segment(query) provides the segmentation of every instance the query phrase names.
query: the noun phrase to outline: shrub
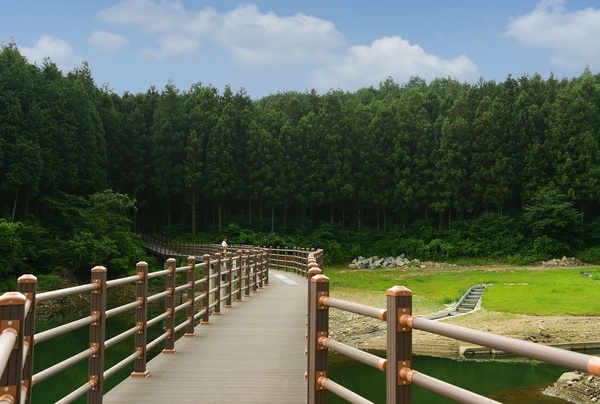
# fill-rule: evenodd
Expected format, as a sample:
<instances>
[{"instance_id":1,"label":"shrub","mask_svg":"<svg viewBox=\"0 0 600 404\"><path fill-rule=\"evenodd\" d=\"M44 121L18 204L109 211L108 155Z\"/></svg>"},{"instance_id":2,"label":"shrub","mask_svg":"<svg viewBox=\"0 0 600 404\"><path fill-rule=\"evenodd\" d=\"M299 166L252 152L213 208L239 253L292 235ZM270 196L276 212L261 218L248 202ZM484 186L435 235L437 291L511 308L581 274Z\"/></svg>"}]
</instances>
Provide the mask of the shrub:
<instances>
[{"instance_id":1,"label":"shrub","mask_svg":"<svg viewBox=\"0 0 600 404\"><path fill-rule=\"evenodd\" d=\"M597 246L586 249L582 255L582 260L587 263L600 264L600 246Z\"/></svg>"}]
</instances>

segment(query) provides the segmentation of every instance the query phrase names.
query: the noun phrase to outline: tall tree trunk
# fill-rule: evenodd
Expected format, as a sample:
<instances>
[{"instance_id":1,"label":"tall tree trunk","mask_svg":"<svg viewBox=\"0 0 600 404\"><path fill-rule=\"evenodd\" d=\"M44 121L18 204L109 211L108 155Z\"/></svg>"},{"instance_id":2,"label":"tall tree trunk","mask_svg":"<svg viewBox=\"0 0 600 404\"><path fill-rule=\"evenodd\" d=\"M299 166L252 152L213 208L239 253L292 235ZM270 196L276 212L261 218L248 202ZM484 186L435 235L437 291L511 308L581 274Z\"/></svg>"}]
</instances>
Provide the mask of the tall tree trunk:
<instances>
[{"instance_id":1,"label":"tall tree trunk","mask_svg":"<svg viewBox=\"0 0 600 404\"><path fill-rule=\"evenodd\" d=\"M271 233L274 233L274 221L275 217L274 212L274 206L272 206L271 211Z\"/></svg>"},{"instance_id":2,"label":"tall tree trunk","mask_svg":"<svg viewBox=\"0 0 600 404\"><path fill-rule=\"evenodd\" d=\"M263 200L261 196L260 200L259 209L259 231L262 231L263 219Z\"/></svg>"},{"instance_id":3,"label":"tall tree trunk","mask_svg":"<svg viewBox=\"0 0 600 404\"><path fill-rule=\"evenodd\" d=\"M19 193L19 189L17 188L15 195L13 206L12 217L11 221L14 222L16 214L16 210L18 199Z\"/></svg>"},{"instance_id":4,"label":"tall tree trunk","mask_svg":"<svg viewBox=\"0 0 600 404\"><path fill-rule=\"evenodd\" d=\"M219 233L222 233L222 219L221 215L222 211L222 204L219 200L218 207L218 227Z\"/></svg>"},{"instance_id":5,"label":"tall tree trunk","mask_svg":"<svg viewBox=\"0 0 600 404\"><path fill-rule=\"evenodd\" d=\"M195 236L196 234L196 208L195 203L196 199L195 196L195 192L193 192L192 195L192 208L191 206L192 212L192 235Z\"/></svg>"},{"instance_id":6,"label":"tall tree trunk","mask_svg":"<svg viewBox=\"0 0 600 404\"><path fill-rule=\"evenodd\" d=\"M252 223L252 200L253 199L249 198L248 203L248 213L249 220L248 222L250 226Z\"/></svg>"}]
</instances>

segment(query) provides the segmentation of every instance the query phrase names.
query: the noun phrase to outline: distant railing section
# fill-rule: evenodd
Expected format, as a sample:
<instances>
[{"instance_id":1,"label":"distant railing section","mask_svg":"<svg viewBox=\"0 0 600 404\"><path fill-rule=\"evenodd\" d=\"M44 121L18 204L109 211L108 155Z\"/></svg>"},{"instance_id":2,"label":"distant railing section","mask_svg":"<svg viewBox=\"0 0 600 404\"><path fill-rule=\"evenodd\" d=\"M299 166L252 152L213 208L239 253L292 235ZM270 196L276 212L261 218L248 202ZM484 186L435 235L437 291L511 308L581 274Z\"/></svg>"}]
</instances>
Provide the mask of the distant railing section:
<instances>
[{"instance_id":1,"label":"distant railing section","mask_svg":"<svg viewBox=\"0 0 600 404\"><path fill-rule=\"evenodd\" d=\"M136 264L136 275L108 280L106 267L98 266L91 269L91 283L36 294L37 278L32 275L23 275L18 280L18 292L7 292L0 296L0 403L28 403L32 401L32 390L35 385L85 360L89 363L88 381L57 402L68 404L87 393L88 403L101 403L104 390L104 381L133 362L132 378L146 378L149 374L146 367L148 351L164 343L162 354L176 353L175 342L176 336L193 337L197 324L210 324L210 315L220 314L222 308L231 308L234 301L238 302L268 284L270 268L274 265L278 268L302 273L300 266L307 261L308 251L277 249L231 247L224 255L220 246L205 246L186 244L156 245L165 252L187 253L187 264L177 267L175 256L166 260L164 269L149 273L146 261ZM39 344L73 331L82 327L90 327L90 343L87 349L33 375L34 352ZM51 329L35 333L36 310L42 307L40 303L71 296L88 294L90 303L89 315ZM107 308L107 290L127 284L135 285L135 295L131 302L112 308ZM133 336L135 341L130 354L112 367L105 369L105 351ZM132 327L118 335L107 337L106 324L108 319L131 311ZM152 318L148 318L148 306L157 302L164 303L164 312ZM164 290L151 294L148 282L164 278ZM152 341L148 341L148 328L163 325L164 332ZM176 325L177 312L182 312L183 321ZM312 253L322 257L322 249ZM274 258L270 256L271 251L276 251ZM182 303L176 304L178 295Z\"/></svg>"},{"instance_id":2,"label":"distant railing section","mask_svg":"<svg viewBox=\"0 0 600 404\"><path fill-rule=\"evenodd\" d=\"M287 271L291 269L294 273L307 276L308 253L312 253L319 266L323 266L323 249L318 249L279 247L259 247L248 245L235 244L227 246L227 251L238 252L236 251L259 248L269 250L269 258L270 268ZM142 234L141 236L146 248L154 252L163 256L184 258L188 256L197 256L205 254L214 254L223 250L220 244L204 244L182 243L163 237L155 235Z\"/></svg>"},{"instance_id":3,"label":"distant railing section","mask_svg":"<svg viewBox=\"0 0 600 404\"><path fill-rule=\"evenodd\" d=\"M330 285L329 280L321 271L313 257L309 255L309 298L308 306L309 320L307 324L308 332L308 368L306 376L308 380L308 404L327 403L327 395L328 391L352 403L372 403L367 399L328 378L328 349L378 369L386 373L386 403L412 403L412 384L418 385L462 403L498 403L498 402L424 374L412 369L412 330L417 329L452 338L473 343L566 368L600 376L600 357L593 356L474 330L423 318L412 316L412 291L402 286L395 286L387 290L387 309L380 309L330 297L329 292ZM387 327L387 358L381 358L329 338L329 308L334 308L386 321Z\"/></svg>"}]
</instances>

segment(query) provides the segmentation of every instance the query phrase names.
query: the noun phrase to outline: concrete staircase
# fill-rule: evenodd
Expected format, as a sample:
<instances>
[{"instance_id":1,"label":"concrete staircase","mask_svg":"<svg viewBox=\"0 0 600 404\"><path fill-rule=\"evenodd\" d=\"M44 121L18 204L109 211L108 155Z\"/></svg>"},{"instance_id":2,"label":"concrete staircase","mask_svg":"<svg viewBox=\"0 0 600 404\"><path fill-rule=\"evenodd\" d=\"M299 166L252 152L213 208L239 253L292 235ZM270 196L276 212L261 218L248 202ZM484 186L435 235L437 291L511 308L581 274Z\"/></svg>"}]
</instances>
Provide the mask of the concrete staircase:
<instances>
[{"instance_id":1,"label":"concrete staircase","mask_svg":"<svg viewBox=\"0 0 600 404\"><path fill-rule=\"evenodd\" d=\"M468 313L477 309L480 305L485 285L475 285L470 288L452 308L436 313L430 315L422 316L424 318L435 320Z\"/></svg>"}]
</instances>

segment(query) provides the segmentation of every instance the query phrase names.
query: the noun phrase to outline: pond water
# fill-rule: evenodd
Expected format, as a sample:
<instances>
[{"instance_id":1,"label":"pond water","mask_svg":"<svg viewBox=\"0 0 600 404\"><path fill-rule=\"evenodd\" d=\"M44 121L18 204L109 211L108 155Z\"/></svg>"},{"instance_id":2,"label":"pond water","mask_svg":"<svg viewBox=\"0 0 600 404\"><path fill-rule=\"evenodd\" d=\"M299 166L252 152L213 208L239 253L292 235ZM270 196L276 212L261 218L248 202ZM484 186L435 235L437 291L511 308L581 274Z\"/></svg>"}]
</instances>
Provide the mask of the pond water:
<instances>
[{"instance_id":1,"label":"pond water","mask_svg":"<svg viewBox=\"0 0 600 404\"><path fill-rule=\"evenodd\" d=\"M422 356L414 356L412 368L417 371L477 393L503 403L566 403L561 400L543 395L542 390L546 387L552 385L565 370L561 368L536 361L520 359L482 360L467 360ZM385 403L385 374L378 370L330 352L328 378L348 388L375 403ZM413 402L418 403L436 404L455 403L455 401L447 398L418 386L413 386ZM330 392L328 398L329 403L347 403ZM377 356L385 357L385 352L374 352Z\"/></svg>"}]
</instances>

